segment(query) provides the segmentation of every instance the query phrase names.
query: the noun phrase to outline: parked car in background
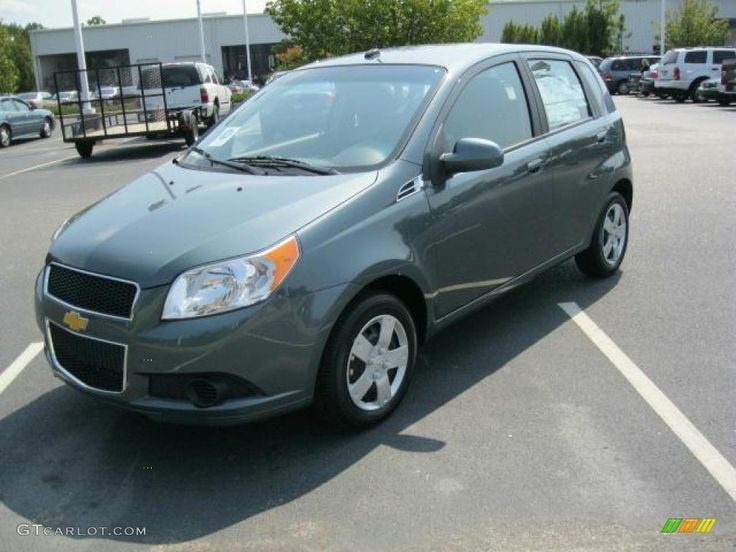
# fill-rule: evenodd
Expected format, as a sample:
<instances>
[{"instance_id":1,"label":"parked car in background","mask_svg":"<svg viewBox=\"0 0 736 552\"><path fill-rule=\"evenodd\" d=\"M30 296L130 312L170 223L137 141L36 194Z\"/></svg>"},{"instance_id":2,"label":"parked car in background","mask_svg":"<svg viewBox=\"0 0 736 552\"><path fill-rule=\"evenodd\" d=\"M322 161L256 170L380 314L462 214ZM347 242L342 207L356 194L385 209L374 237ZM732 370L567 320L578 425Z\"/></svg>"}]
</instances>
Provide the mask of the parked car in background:
<instances>
[{"instance_id":1,"label":"parked car in background","mask_svg":"<svg viewBox=\"0 0 736 552\"><path fill-rule=\"evenodd\" d=\"M189 109L193 111L199 122L212 126L219 120L220 116L228 114L231 108L231 90L222 83L211 65L197 62L183 62L179 63L166 63L161 66L160 74L157 66L152 66L144 70L143 79L143 85L144 89L152 90L154 95L145 98L145 108L150 112L164 109L164 100L159 94L163 83L165 97L165 105L168 110L175 109Z\"/></svg>"},{"instance_id":2,"label":"parked car in background","mask_svg":"<svg viewBox=\"0 0 736 552\"><path fill-rule=\"evenodd\" d=\"M79 96L77 91L71 90L73 91L61 91L56 94L52 94L52 101L58 101L63 103L70 102L74 102L78 101Z\"/></svg>"},{"instance_id":3,"label":"parked car in background","mask_svg":"<svg viewBox=\"0 0 736 552\"><path fill-rule=\"evenodd\" d=\"M720 77L702 81L697 90L697 95L698 101L704 102L711 101L720 101L723 94L722 90L721 79Z\"/></svg>"},{"instance_id":4,"label":"parked car in background","mask_svg":"<svg viewBox=\"0 0 736 552\"><path fill-rule=\"evenodd\" d=\"M637 73L641 74L642 70L646 70L653 64L658 62L661 57L657 55L631 55L627 56L610 57L603 60L598 67L598 71L603 79L610 93L626 94L630 93L629 80L630 73Z\"/></svg>"},{"instance_id":5,"label":"parked car in background","mask_svg":"<svg viewBox=\"0 0 736 552\"><path fill-rule=\"evenodd\" d=\"M46 102L50 102L54 99L51 93L43 91L39 91L35 92L30 92L20 93L15 96L25 101L30 105L35 108L40 108L44 107Z\"/></svg>"},{"instance_id":6,"label":"parked car in background","mask_svg":"<svg viewBox=\"0 0 736 552\"><path fill-rule=\"evenodd\" d=\"M724 61L721 70L721 78L722 94L718 101L721 105L726 106L735 101L736 101L736 59L732 58Z\"/></svg>"},{"instance_id":7,"label":"parked car in background","mask_svg":"<svg viewBox=\"0 0 736 552\"><path fill-rule=\"evenodd\" d=\"M36 320L44 336L46 356L55 374L73 388L156 419L195 424L233 424L275 415L314 403L321 416L338 425L363 427L380 422L400 403L408 388L420 344L440 330L555 265L573 257L583 273L600 278L616 274L626 252L633 192L632 166L622 118L589 61L575 52L550 47L475 43L389 49L329 59L296 69L269 85L186 152L71 217L56 232L35 287ZM262 113L288 111L290 115L262 126ZM315 114L313 100L325 91L330 101Z\"/></svg>"},{"instance_id":8,"label":"parked car in background","mask_svg":"<svg viewBox=\"0 0 736 552\"><path fill-rule=\"evenodd\" d=\"M8 96L0 98L0 147L8 147L12 140L17 138L38 135L43 138L51 137L55 124L55 119L53 113L47 109L35 108L18 97Z\"/></svg>"},{"instance_id":9,"label":"parked car in background","mask_svg":"<svg viewBox=\"0 0 736 552\"><path fill-rule=\"evenodd\" d=\"M648 96L654 93L654 82L657 76L658 66L660 66L656 63L650 66L649 69L640 74L638 78L636 78L637 73L631 74L635 76L630 78L630 84L635 80L637 81L637 88L633 89L643 96Z\"/></svg>"},{"instance_id":10,"label":"parked car in background","mask_svg":"<svg viewBox=\"0 0 736 552\"><path fill-rule=\"evenodd\" d=\"M98 98L98 96L103 100L110 101L120 97L121 93L120 88L116 86L104 86L99 89L99 93L96 89L92 94L93 98Z\"/></svg>"},{"instance_id":11,"label":"parked car in background","mask_svg":"<svg viewBox=\"0 0 736 552\"><path fill-rule=\"evenodd\" d=\"M665 54L660 65L655 85L656 90L671 95L677 102L683 102L688 98L695 102L699 101L697 93L699 87L702 82L721 75L721 65L726 60L736 58L736 48L722 47L699 47L695 48L682 48L670 50Z\"/></svg>"},{"instance_id":12,"label":"parked car in background","mask_svg":"<svg viewBox=\"0 0 736 552\"><path fill-rule=\"evenodd\" d=\"M259 90L259 87L251 81L246 79L232 79L226 83L232 93L255 92Z\"/></svg>"}]
</instances>

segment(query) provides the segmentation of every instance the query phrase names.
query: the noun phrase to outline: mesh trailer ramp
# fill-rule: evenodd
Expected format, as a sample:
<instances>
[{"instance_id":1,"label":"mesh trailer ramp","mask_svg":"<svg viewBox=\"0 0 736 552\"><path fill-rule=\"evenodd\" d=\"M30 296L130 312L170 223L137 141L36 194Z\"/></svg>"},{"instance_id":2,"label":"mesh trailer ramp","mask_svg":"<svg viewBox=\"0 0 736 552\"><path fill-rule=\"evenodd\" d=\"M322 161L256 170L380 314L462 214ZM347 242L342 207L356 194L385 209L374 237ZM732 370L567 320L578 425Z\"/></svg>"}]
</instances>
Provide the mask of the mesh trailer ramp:
<instances>
[{"instance_id":1,"label":"mesh trailer ramp","mask_svg":"<svg viewBox=\"0 0 736 552\"><path fill-rule=\"evenodd\" d=\"M169 107L163 80L162 63L144 63L95 69L59 71L53 74L63 142L74 143L78 153L83 159L91 156L94 145L106 139L134 137L182 136L189 146L198 139L198 123L194 108ZM82 87L85 78L88 84L89 96L85 100Z\"/></svg>"}]
</instances>

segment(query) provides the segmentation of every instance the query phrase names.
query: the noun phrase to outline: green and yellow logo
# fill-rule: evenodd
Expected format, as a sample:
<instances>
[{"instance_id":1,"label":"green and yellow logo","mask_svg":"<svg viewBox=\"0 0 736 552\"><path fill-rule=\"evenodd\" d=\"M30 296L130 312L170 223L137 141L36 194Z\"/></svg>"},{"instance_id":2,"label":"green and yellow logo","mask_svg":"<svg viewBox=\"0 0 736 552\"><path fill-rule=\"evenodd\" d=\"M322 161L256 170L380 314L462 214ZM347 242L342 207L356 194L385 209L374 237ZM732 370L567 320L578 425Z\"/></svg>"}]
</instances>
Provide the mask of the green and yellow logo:
<instances>
[{"instance_id":1,"label":"green and yellow logo","mask_svg":"<svg viewBox=\"0 0 736 552\"><path fill-rule=\"evenodd\" d=\"M665 534L676 533L710 533L712 530L716 522L716 518L668 518L661 530L661 533Z\"/></svg>"}]
</instances>

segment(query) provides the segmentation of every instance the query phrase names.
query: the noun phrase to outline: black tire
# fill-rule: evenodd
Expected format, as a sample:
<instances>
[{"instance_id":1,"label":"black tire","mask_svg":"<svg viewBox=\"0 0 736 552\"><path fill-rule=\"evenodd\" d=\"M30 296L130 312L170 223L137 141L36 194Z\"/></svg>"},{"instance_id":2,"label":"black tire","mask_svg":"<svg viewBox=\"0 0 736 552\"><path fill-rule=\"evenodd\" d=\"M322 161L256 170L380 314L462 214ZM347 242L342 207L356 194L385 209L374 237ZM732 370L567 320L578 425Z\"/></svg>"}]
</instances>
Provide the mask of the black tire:
<instances>
[{"instance_id":1,"label":"black tire","mask_svg":"<svg viewBox=\"0 0 736 552\"><path fill-rule=\"evenodd\" d=\"M625 256L629 238L629 210L625 198L618 192L611 192L598 218L589 247L574 257L579 269L586 275L598 278L602 278L610 276L617 271ZM619 205L623 210L623 214L626 225L623 247L614 264L606 259L604 252L604 240L607 233L604 229L605 218L614 205Z\"/></svg>"},{"instance_id":2,"label":"black tire","mask_svg":"<svg viewBox=\"0 0 736 552\"><path fill-rule=\"evenodd\" d=\"M698 93L698 89L701 83L707 79L698 79L692 83L688 91L688 95L691 100L695 103L700 103L706 101Z\"/></svg>"},{"instance_id":3,"label":"black tire","mask_svg":"<svg viewBox=\"0 0 736 552\"><path fill-rule=\"evenodd\" d=\"M184 131L184 136L185 142L187 146L192 146L197 140L199 136L199 130L197 122L193 117L191 123L189 130Z\"/></svg>"},{"instance_id":4,"label":"black tire","mask_svg":"<svg viewBox=\"0 0 736 552\"><path fill-rule=\"evenodd\" d=\"M616 92L620 95L628 95L630 91L630 89L627 81L622 80L617 83L616 90Z\"/></svg>"},{"instance_id":5,"label":"black tire","mask_svg":"<svg viewBox=\"0 0 736 552\"><path fill-rule=\"evenodd\" d=\"M732 101L731 99L727 98L722 98L722 97L718 99L718 104L723 107L726 107L730 105Z\"/></svg>"},{"instance_id":6,"label":"black tire","mask_svg":"<svg viewBox=\"0 0 736 552\"><path fill-rule=\"evenodd\" d=\"M90 158L92 154L94 143L86 141L80 141L75 143L75 147L77 151L81 158L86 159Z\"/></svg>"},{"instance_id":7,"label":"black tire","mask_svg":"<svg viewBox=\"0 0 736 552\"><path fill-rule=\"evenodd\" d=\"M39 131L40 138L49 138L52 133L52 123L50 117L45 117L43 120L42 125Z\"/></svg>"},{"instance_id":8,"label":"black tire","mask_svg":"<svg viewBox=\"0 0 736 552\"><path fill-rule=\"evenodd\" d=\"M213 107L213 112L211 116L208 121L208 128L209 128L215 125L219 121L220 117L220 110L219 105L216 101Z\"/></svg>"},{"instance_id":9,"label":"black tire","mask_svg":"<svg viewBox=\"0 0 736 552\"><path fill-rule=\"evenodd\" d=\"M12 133L10 127L4 124L0 126L0 148L4 148L9 146L11 142L12 138Z\"/></svg>"},{"instance_id":10,"label":"black tire","mask_svg":"<svg viewBox=\"0 0 736 552\"><path fill-rule=\"evenodd\" d=\"M688 97L688 93L680 93L673 96L674 100L678 103L684 103Z\"/></svg>"},{"instance_id":11,"label":"black tire","mask_svg":"<svg viewBox=\"0 0 736 552\"><path fill-rule=\"evenodd\" d=\"M395 296L379 291L363 293L348 306L334 327L325 349L315 387L314 406L318 414L324 421L339 427L363 428L378 423L389 415L401 401L408 387L416 357L417 345L416 328L411 315L405 305ZM359 370L353 383L368 369L368 364L350 356L354 341L369 323L375 318L384 315L390 315L400 323L405 333L408 349L408 359L403 378L400 382L397 390L386 403L374 410L366 410L358 407L351 397L348 388L348 382L354 370ZM365 394L365 398L378 391L376 384L372 383ZM398 333L391 336L392 342L396 345L398 337ZM348 365L349 361L359 366ZM398 375L398 369L394 374L395 379Z\"/></svg>"}]
</instances>

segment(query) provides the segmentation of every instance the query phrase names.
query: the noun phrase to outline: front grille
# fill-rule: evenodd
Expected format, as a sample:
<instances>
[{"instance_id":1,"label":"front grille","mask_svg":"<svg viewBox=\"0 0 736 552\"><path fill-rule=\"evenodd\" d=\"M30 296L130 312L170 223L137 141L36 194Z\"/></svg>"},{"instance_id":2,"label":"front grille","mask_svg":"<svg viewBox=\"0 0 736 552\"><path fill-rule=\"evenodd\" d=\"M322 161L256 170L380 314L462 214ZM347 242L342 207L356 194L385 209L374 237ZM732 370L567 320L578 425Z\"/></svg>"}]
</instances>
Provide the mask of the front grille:
<instances>
[{"instance_id":1,"label":"front grille","mask_svg":"<svg viewBox=\"0 0 736 552\"><path fill-rule=\"evenodd\" d=\"M99 313L124 318L131 318L133 305L138 288L135 284L78 271L53 264L48 268L47 294L72 306Z\"/></svg>"},{"instance_id":2,"label":"front grille","mask_svg":"<svg viewBox=\"0 0 736 552\"><path fill-rule=\"evenodd\" d=\"M114 392L123 391L124 383L125 347L123 346L86 337L70 332L49 322L49 337L56 362L61 368L88 386L102 390Z\"/></svg>"}]
</instances>

